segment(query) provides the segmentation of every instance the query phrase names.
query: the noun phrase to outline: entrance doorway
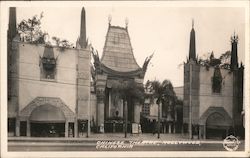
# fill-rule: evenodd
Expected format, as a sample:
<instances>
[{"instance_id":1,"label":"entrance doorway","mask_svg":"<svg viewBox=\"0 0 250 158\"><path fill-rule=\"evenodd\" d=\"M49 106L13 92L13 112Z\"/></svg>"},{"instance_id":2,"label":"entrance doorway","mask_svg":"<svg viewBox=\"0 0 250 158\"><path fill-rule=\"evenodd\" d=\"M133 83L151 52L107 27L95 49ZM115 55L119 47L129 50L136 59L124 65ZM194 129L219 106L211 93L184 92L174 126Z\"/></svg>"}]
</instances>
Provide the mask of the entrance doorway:
<instances>
[{"instance_id":1,"label":"entrance doorway","mask_svg":"<svg viewBox=\"0 0 250 158\"><path fill-rule=\"evenodd\" d=\"M52 123L36 122L32 122L31 125L31 136L36 137L64 137L65 135L65 123Z\"/></svg>"},{"instance_id":2,"label":"entrance doorway","mask_svg":"<svg viewBox=\"0 0 250 158\"><path fill-rule=\"evenodd\" d=\"M66 120L64 115L60 108L47 104L46 104L38 107L33 110L30 117L30 126L31 136L36 137L65 137L65 124Z\"/></svg>"},{"instance_id":3,"label":"entrance doorway","mask_svg":"<svg viewBox=\"0 0 250 158\"><path fill-rule=\"evenodd\" d=\"M226 137L227 132L226 129L220 129L216 128L218 129L212 128L206 128L207 136L206 134L207 139L225 139Z\"/></svg>"},{"instance_id":4,"label":"entrance doorway","mask_svg":"<svg viewBox=\"0 0 250 158\"><path fill-rule=\"evenodd\" d=\"M217 112L213 112L215 113L210 114L208 118L207 117L206 126L206 138L211 139L223 139L225 138L227 134L227 130L230 124L229 125L229 120L227 120L225 116L222 114Z\"/></svg>"}]
</instances>

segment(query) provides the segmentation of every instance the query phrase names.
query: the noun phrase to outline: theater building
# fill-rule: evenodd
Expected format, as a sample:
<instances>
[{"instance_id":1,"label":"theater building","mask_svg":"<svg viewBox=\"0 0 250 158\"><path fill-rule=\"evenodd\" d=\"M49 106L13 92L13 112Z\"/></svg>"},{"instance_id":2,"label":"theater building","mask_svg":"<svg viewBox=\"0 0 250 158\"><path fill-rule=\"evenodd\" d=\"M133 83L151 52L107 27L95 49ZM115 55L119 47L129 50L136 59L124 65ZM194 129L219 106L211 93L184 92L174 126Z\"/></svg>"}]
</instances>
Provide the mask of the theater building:
<instances>
[{"instance_id":1,"label":"theater building","mask_svg":"<svg viewBox=\"0 0 250 158\"><path fill-rule=\"evenodd\" d=\"M183 111L184 131L191 133L190 137L209 138L225 138L227 135L232 134L236 136L243 136L244 132L242 122L241 114L243 106L243 80L244 66L238 64L237 48L238 40L238 36L234 35L231 38L231 62L229 68L223 68L215 64L217 59L212 56L209 65L204 66L199 63L197 58L195 42L195 31L193 27L190 34L189 58L184 65L184 100Z\"/></svg>"},{"instance_id":2,"label":"theater building","mask_svg":"<svg viewBox=\"0 0 250 158\"><path fill-rule=\"evenodd\" d=\"M85 9L83 8L81 14L80 36L76 44L76 48L64 48L48 45L50 44L34 44L23 40L17 32L16 19L16 8L10 8L8 35L8 136L15 136L59 137L73 137L86 136L88 121L93 132L122 132L124 123L124 106L121 100L112 90L117 83L133 81L138 84L142 85L149 60L147 58L142 68L138 65L135 59L128 32L128 27L113 26L109 23L107 34L102 57L98 58L86 41ZM128 125L131 130L133 122L135 128L139 129L141 105L137 102L128 104ZM91 70L91 54L93 54L94 60L94 66Z\"/></svg>"}]
</instances>

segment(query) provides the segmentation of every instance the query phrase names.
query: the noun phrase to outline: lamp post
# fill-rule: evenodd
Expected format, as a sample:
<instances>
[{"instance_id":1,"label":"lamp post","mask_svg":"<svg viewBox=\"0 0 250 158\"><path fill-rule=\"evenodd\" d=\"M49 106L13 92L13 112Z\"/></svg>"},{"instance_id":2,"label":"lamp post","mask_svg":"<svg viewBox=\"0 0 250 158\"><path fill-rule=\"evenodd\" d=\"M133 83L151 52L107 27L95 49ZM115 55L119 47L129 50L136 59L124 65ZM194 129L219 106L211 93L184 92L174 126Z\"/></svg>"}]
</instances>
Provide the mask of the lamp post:
<instances>
[{"instance_id":1,"label":"lamp post","mask_svg":"<svg viewBox=\"0 0 250 158\"><path fill-rule=\"evenodd\" d=\"M125 106L124 104L125 107L124 108L125 112L124 110L125 114L125 138L127 138L127 120L128 122L127 113L128 113L127 106L127 101L124 101Z\"/></svg>"},{"instance_id":2,"label":"lamp post","mask_svg":"<svg viewBox=\"0 0 250 158\"><path fill-rule=\"evenodd\" d=\"M157 125L158 131L158 140L160 137L160 120L161 106L161 101L158 105L158 127Z\"/></svg>"}]
</instances>

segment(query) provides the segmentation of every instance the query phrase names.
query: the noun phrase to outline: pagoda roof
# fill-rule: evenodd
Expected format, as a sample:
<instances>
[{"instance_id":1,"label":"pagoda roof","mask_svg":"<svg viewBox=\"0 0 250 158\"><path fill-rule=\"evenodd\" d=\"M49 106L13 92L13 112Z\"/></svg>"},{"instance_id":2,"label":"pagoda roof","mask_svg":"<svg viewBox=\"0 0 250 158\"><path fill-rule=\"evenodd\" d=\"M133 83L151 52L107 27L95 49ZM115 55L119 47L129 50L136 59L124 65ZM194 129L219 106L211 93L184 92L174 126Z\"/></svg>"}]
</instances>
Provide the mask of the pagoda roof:
<instances>
[{"instance_id":1,"label":"pagoda roof","mask_svg":"<svg viewBox=\"0 0 250 158\"><path fill-rule=\"evenodd\" d=\"M130 39L127 28L125 28L117 26L113 26L109 25L108 31L106 37L105 45L103 50L103 54L100 62L108 68L117 72L129 72L139 70L141 70L141 68L137 63L134 57L133 50L131 44Z\"/></svg>"}]
</instances>

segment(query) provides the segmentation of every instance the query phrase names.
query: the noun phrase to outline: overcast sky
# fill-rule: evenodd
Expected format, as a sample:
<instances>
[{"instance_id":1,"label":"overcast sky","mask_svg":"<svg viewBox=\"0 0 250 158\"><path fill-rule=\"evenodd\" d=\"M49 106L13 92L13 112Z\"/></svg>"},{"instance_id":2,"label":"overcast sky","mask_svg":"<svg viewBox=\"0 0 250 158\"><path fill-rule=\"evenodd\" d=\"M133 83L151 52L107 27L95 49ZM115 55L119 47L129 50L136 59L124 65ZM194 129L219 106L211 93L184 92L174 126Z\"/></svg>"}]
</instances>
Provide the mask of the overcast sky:
<instances>
[{"instance_id":1,"label":"overcast sky","mask_svg":"<svg viewBox=\"0 0 250 158\"><path fill-rule=\"evenodd\" d=\"M245 39L244 34L245 26L245 8L229 7L170 7L166 5L156 7L144 6L137 7L131 6L117 6L114 4L103 7L85 6L86 18L87 37L95 49L97 49L101 58L108 26L108 18L110 14L112 17L111 25L116 25L125 27L125 18L129 19L128 29L133 49L134 55L139 65L142 66L145 58L155 52L145 77L145 81L157 79L161 81L169 78L175 87L183 85L183 65L179 65L185 61L188 55L189 41L192 24L192 19L194 19L194 26L196 34L196 52L200 57L209 52L213 51L216 57L230 49L231 51L230 37L235 31L239 38L238 52L240 61L244 60ZM43 8L39 7L25 8L21 7L17 8L17 20L19 23L22 19L26 19L44 12L42 22L42 30L48 32L50 37L55 36L67 39L74 44L80 32L80 22L81 6L77 7L66 7L62 8L58 7Z\"/></svg>"}]
</instances>

